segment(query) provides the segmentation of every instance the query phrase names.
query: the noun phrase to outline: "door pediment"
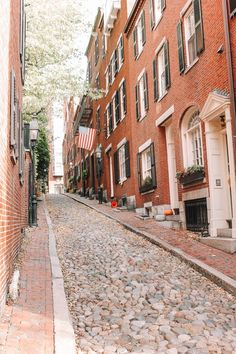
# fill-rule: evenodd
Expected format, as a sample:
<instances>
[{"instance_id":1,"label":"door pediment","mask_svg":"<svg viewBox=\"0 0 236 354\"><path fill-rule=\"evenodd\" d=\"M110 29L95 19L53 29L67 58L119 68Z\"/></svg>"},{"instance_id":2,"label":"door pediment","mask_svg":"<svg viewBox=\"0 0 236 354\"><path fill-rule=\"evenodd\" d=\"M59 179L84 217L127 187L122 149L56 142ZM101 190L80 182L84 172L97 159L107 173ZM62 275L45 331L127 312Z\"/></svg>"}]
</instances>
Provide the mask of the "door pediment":
<instances>
[{"instance_id":1,"label":"door pediment","mask_svg":"<svg viewBox=\"0 0 236 354\"><path fill-rule=\"evenodd\" d=\"M208 121L218 116L225 111L226 107L230 105L230 100L228 94L224 93L220 92L222 91L215 90L209 94L207 99L200 114L200 119L204 121Z\"/></svg>"}]
</instances>

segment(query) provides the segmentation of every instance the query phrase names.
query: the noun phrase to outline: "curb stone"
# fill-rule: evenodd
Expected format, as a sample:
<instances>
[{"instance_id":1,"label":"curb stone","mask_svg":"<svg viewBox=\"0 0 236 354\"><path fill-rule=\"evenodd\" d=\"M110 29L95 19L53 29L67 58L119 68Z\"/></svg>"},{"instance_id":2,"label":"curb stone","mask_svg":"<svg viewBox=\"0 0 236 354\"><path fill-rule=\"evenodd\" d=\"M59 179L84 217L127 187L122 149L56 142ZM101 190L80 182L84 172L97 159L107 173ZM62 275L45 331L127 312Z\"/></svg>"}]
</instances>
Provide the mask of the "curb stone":
<instances>
[{"instance_id":1,"label":"curb stone","mask_svg":"<svg viewBox=\"0 0 236 354\"><path fill-rule=\"evenodd\" d=\"M90 205L85 202L67 194L62 194L65 196L92 209L117 222L122 225L127 229L131 231L144 238L150 242L167 251L173 255L177 257L207 278L231 294L236 295L236 281L219 271L209 266L184 252L180 249L176 247L171 246L168 242L164 241L153 235L149 233L138 229L127 223L123 222L117 218L105 212L94 206Z\"/></svg>"},{"instance_id":2,"label":"curb stone","mask_svg":"<svg viewBox=\"0 0 236 354\"><path fill-rule=\"evenodd\" d=\"M55 354L66 354L64 353L76 354L76 348L75 337L73 328L68 307L65 293L64 288L64 282L62 273L59 261L57 254L55 237L53 231L52 224L46 204L44 200L44 209L47 223L49 231L49 252L51 264L52 274L53 301L54 315L54 336Z\"/></svg>"}]
</instances>

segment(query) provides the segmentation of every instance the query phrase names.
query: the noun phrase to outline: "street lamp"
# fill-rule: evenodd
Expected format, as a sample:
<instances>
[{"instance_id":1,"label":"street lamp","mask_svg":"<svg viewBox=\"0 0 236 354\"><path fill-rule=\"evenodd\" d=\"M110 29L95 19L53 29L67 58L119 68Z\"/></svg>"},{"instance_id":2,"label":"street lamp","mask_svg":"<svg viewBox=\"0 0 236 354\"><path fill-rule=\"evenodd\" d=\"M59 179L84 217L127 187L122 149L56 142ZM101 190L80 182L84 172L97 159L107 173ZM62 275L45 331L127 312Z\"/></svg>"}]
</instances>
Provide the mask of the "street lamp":
<instances>
[{"instance_id":1,"label":"street lamp","mask_svg":"<svg viewBox=\"0 0 236 354\"><path fill-rule=\"evenodd\" d=\"M30 209L29 207L30 213L30 226L37 226L37 202L35 188L35 170L36 166L35 161L35 150L36 142L38 138L39 128L38 121L34 118L30 123L30 136L32 152L32 183L30 197Z\"/></svg>"},{"instance_id":2,"label":"street lamp","mask_svg":"<svg viewBox=\"0 0 236 354\"><path fill-rule=\"evenodd\" d=\"M102 147L100 143L99 145L97 145L95 152L97 165L97 169L98 187L98 196L99 204L102 204L103 198L103 186L101 185L102 167Z\"/></svg>"}]
</instances>

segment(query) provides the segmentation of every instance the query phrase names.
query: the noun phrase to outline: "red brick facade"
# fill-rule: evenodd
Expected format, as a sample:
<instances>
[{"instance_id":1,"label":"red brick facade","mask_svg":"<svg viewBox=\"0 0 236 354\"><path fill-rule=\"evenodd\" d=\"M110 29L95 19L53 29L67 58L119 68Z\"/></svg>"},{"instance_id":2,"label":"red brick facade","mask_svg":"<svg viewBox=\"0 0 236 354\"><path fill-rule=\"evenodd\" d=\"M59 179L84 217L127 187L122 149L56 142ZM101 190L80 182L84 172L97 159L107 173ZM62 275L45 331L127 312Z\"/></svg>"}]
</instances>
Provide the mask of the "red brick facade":
<instances>
[{"instance_id":1,"label":"red brick facade","mask_svg":"<svg viewBox=\"0 0 236 354\"><path fill-rule=\"evenodd\" d=\"M92 152L85 152L86 156L94 155L97 146L101 144L103 155L103 166L102 183L108 200L114 197L125 204L124 199L128 199L128 206L136 206L140 213L149 213L153 216L164 213L166 209L174 211L180 227L196 228L200 229L208 228L211 236L217 236L219 229L227 229L232 221L232 234L235 238L235 221L233 210L236 210L234 152L232 140L232 116L229 97L230 87L227 70L228 66L222 0L216 0L213 12L211 0L152 1L143 0L134 2L131 12L127 10L126 1L120 1L121 8L116 10L117 2L103 13L99 10L87 51L89 66L89 79L92 87L96 87L96 78L99 73L101 88L106 91L103 97L91 103L92 113L87 119L87 124L96 129L96 111L100 106L101 131L97 134ZM107 135L108 126L103 117L123 77L126 82L126 115L116 126L113 115L113 131ZM108 88L106 82L106 71L119 42L121 34L123 38L124 60ZM123 152L115 153L129 140L129 161L128 178L123 178L122 166ZM191 168L195 169L195 181L188 181L183 177L177 180L176 175ZM102 39L109 29L107 52L102 56ZM93 187L97 193L97 178L93 184L90 176L86 181L86 188ZM235 34L234 17L231 21L231 41L233 46ZM117 159L120 159L118 177L116 169ZM116 118L116 97L113 112ZM96 61L97 42L99 57ZM76 190L84 186L76 184ZM78 115L73 118L78 124ZM235 51L233 51L233 62L235 62ZM111 180L111 170L113 179L113 191ZM113 64L116 71L116 59Z\"/></svg>"},{"instance_id":2,"label":"red brick facade","mask_svg":"<svg viewBox=\"0 0 236 354\"><path fill-rule=\"evenodd\" d=\"M31 160L29 152L25 153L24 146L24 139L23 124L21 116L22 104L22 94L23 54L20 47L20 35L19 31L21 18L21 2L13 0L9 2L0 1L1 18L0 35L0 75L1 79L0 112L0 123L1 127L0 142L1 161L0 184L0 291L0 312L5 302L8 284L13 270L13 264L18 252L21 241L22 232L28 223L28 203L29 197L28 192L29 170L29 165Z\"/></svg>"}]
</instances>

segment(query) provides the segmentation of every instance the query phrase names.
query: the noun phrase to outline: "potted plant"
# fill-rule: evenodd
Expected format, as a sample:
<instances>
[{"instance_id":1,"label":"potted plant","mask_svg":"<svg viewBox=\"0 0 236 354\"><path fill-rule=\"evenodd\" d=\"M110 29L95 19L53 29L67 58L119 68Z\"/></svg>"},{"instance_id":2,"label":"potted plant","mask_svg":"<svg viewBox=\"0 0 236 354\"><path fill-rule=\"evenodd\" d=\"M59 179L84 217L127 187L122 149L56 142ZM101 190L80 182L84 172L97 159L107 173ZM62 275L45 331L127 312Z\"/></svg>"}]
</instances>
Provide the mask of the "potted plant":
<instances>
[{"instance_id":1,"label":"potted plant","mask_svg":"<svg viewBox=\"0 0 236 354\"><path fill-rule=\"evenodd\" d=\"M182 171L178 171L176 174L176 177L182 185L186 185L201 181L204 179L205 175L205 173L204 166L197 165L193 165L187 168Z\"/></svg>"},{"instance_id":2,"label":"potted plant","mask_svg":"<svg viewBox=\"0 0 236 354\"><path fill-rule=\"evenodd\" d=\"M141 186L140 189L141 192L145 192L148 191L153 188L153 181L151 176L147 176L143 181Z\"/></svg>"}]
</instances>

